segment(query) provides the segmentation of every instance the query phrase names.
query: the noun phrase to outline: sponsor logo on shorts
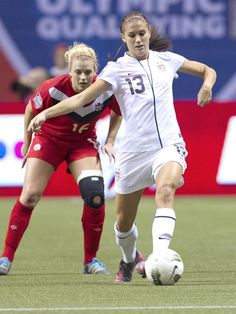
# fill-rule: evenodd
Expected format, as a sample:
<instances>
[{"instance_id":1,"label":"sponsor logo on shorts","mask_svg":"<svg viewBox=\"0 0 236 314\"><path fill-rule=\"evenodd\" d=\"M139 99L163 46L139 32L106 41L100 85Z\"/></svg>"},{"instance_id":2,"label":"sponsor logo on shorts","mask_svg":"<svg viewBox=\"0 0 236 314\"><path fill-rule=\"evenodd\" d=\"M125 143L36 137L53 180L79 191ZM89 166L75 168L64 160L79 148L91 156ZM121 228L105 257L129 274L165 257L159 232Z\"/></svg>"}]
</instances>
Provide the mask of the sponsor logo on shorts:
<instances>
[{"instance_id":1,"label":"sponsor logo on shorts","mask_svg":"<svg viewBox=\"0 0 236 314\"><path fill-rule=\"evenodd\" d=\"M121 169L117 168L115 170L115 176L116 180L119 180L120 176L120 170Z\"/></svg>"}]
</instances>

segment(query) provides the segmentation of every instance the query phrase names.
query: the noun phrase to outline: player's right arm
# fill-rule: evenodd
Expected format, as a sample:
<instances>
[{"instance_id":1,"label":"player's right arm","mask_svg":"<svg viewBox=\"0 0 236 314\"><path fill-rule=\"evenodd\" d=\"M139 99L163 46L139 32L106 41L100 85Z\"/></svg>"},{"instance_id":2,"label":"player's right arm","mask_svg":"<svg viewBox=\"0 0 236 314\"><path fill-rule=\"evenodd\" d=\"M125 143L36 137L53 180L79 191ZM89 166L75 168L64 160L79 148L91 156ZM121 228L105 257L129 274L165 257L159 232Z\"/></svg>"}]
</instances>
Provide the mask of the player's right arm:
<instances>
[{"instance_id":1,"label":"player's right arm","mask_svg":"<svg viewBox=\"0 0 236 314\"><path fill-rule=\"evenodd\" d=\"M28 131L35 131L48 119L63 115L72 112L81 107L91 102L99 96L109 88L109 83L101 79L97 79L92 85L82 92L66 99L51 107L45 110L40 113L34 118L31 121L28 128Z\"/></svg>"}]
</instances>

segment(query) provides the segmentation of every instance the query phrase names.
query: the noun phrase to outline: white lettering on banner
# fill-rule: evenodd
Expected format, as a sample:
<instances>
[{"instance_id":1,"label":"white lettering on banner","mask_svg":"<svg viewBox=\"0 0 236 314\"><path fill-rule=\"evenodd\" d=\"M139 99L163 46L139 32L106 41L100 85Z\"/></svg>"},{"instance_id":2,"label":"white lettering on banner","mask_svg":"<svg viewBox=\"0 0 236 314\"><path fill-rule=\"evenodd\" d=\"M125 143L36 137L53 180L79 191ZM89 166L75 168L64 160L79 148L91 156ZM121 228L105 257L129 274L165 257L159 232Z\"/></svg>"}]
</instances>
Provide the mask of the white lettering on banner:
<instances>
[{"instance_id":1,"label":"white lettering on banner","mask_svg":"<svg viewBox=\"0 0 236 314\"><path fill-rule=\"evenodd\" d=\"M92 5L93 4L89 4L88 5L88 1L78 0L71 0L66 2L69 4L71 3L71 12L73 12L75 14L80 14L89 15L94 13L94 9ZM87 3L85 3L86 1Z\"/></svg>"},{"instance_id":2,"label":"white lettering on banner","mask_svg":"<svg viewBox=\"0 0 236 314\"><path fill-rule=\"evenodd\" d=\"M61 0L53 1L53 2L49 0L37 0L37 5L40 11L41 12L45 14L49 14L56 15L64 13L67 7L67 0Z\"/></svg>"},{"instance_id":3,"label":"white lettering on banner","mask_svg":"<svg viewBox=\"0 0 236 314\"><path fill-rule=\"evenodd\" d=\"M97 12L100 14L109 14L111 12L111 8L112 0L96 0L97 6Z\"/></svg>"},{"instance_id":4,"label":"white lettering on banner","mask_svg":"<svg viewBox=\"0 0 236 314\"><path fill-rule=\"evenodd\" d=\"M47 40L51 40L60 38L60 30L58 26L58 22L56 18L52 17L45 17L41 19L40 19L36 26L36 30L40 37L41 37Z\"/></svg>"},{"instance_id":5,"label":"white lettering on banner","mask_svg":"<svg viewBox=\"0 0 236 314\"><path fill-rule=\"evenodd\" d=\"M232 116L229 120L228 122L225 139L224 142L221 157L218 171L217 175L216 180L218 184L236 184L236 130L236 116Z\"/></svg>"},{"instance_id":6,"label":"white lettering on banner","mask_svg":"<svg viewBox=\"0 0 236 314\"><path fill-rule=\"evenodd\" d=\"M71 1L65 0L37 0L37 5L40 11L41 12L45 14L55 15L66 14L64 13L77 14L82 14L87 15L94 14L96 11L101 14L107 14L111 12L111 8L112 0L96 0L95 3L88 3L88 1L82 0L69 0Z\"/></svg>"},{"instance_id":7,"label":"white lettering on banner","mask_svg":"<svg viewBox=\"0 0 236 314\"><path fill-rule=\"evenodd\" d=\"M92 5L92 4L85 3L85 1L81 0L69 0L71 1L65 0L37 0L37 5L39 9L42 13L53 15L65 14L68 10L70 12L68 13L79 14L92 14L94 9Z\"/></svg>"},{"instance_id":8,"label":"white lettering on banner","mask_svg":"<svg viewBox=\"0 0 236 314\"><path fill-rule=\"evenodd\" d=\"M190 38L188 37L202 38L206 36L213 38L221 38L226 35L226 30L223 17L219 15L209 16L211 17L206 18L200 15L196 15L193 17L174 15L161 18L151 17L150 20L153 25L157 27L159 26L166 33L170 34L172 38Z\"/></svg>"},{"instance_id":9,"label":"white lettering on banner","mask_svg":"<svg viewBox=\"0 0 236 314\"><path fill-rule=\"evenodd\" d=\"M210 14L221 13L226 10L226 3L222 0L150 0L120 0L116 2L116 12L113 13L124 14L128 12L133 10L138 9L145 13L145 14L149 13L166 14L171 13L172 10L178 8L182 13L189 14L198 13L196 12L200 11L205 14ZM37 5L40 12L47 14L57 15L62 14L68 13L73 14L94 14L95 12L102 13L111 13L112 5L112 0L96 0L92 1L78 0L37 0Z\"/></svg>"},{"instance_id":10,"label":"white lettering on banner","mask_svg":"<svg viewBox=\"0 0 236 314\"><path fill-rule=\"evenodd\" d=\"M210 0L199 0L199 8L202 9L203 12L208 13L219 13L223 11L225 7L225 5L224 3L220 1ZM198 1L193 0L191 1L196 3ZM184 1L187 2L186 0Z\"/></svg>"},{"instance_id":11,"label":"white lettering on banner","mask_svg":"<svg viewBox=\"0 0 236 314\"><path fill-rule=\"evenodd\" d=\"M219 13L223 11L225 7L225 5L222 1L208 0L184 0L183 2L182 0L183 6L183 11L190 14L194 13L198 10L204 12L202 13L208 14Z\"/></svg>"},{"instance_id":12,"label":"white lettering on banner","mask_svg":"<svg viewBox=\"0 0 236 314\"><path fill-rule=\"evenodd\" d=\"M155 1L151 0L144 0L146 1L140 0L119 0L121 1L117 1L117 8L119 13L124 14L130 11L137 10L139 10L146 13L146 14L149 13L153 12L154 7L155 7L153 2Z\"/></svg>"},{"instance_id":13,"label":"white lettering on banner","mask_svg":"<svg viewBox=\"0 0 236 314\"><path fill-rule=\"evenodd\" d=\"M92 1L78 0L37 0L37 6L42 16L38 21L36 29L39 37L48 40L69 40L77 38L88 40L92 38L105 39L119 39L119 31L120 17L130 11L135 10L139 10L144 13L153 24L173 39L182 39L195 38L199 39L206 38L210 38L214 39L223 38L227 35L227 24L226 11L227 5L225 1L221 0L128 0L121 0L114 2L111 0L96 0ZM229 11L229 20L231 15Z\"/></svg>"},{"instance_id":14,"label":"white lettering on banner","mask_svg":"<svg viewBox=\"0 0 236 314\"><path fill-rule=\"evenodd\" d=\"M175 9L178 5L183 13L190 14L196 13L198 10L204 13L219 13L225 11L225 3L221 0L217 1L213 0L144 0L146 1L140 0L120 0L117 4L118 11L123 14L134 9L138 9L146 13L151 13L155 12L159 14L169 14L173 6Z\"/></svg>"},{"instance_id":15,"label":"white lettering on banner","mask_svg":"<svg viewBox=\"0 0 236 314\"><path fill-rule=\"evenodd\" d=\"M93 37L96 37L100 39L114 39L119 38L119 32L117 23L118 21L116 17L111 15L105 18L100 17L102 16L96 15L98 16L90 16L90 18L86 18L80 17L76 18L72 18L68 16L64 16L60 19L53 17L45 17L39 20L37 27L37 31L40 37L49 40L56 40L61 38L70 40L75 38L86 39Z\"/></svg>"}]
</instances>

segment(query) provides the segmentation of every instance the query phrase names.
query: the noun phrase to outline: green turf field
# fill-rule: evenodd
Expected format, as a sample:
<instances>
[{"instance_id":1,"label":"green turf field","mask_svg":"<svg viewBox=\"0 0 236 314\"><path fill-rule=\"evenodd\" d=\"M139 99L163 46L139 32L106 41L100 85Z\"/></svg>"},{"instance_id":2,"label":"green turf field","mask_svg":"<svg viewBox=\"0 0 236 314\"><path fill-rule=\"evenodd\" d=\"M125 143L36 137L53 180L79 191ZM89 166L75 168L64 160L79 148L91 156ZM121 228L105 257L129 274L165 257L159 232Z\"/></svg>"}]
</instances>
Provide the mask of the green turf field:
<instances>
[{"instance_id":1,"label":"green turf field","mask_svg":"<svg viewBox=\"0 0 236 314\"><path fill-rule=\"evenodd\" d=\"M156 287L146 280L142 279L135 272L131 284L114 285L114 280L120 258L120 251L115 244L113 232L114 216L114 200L107 201L106 220L100 251L98 256L108 267L112 272L112 276L102 276L82 275L82 258L83 254L82 233L80 220L82 203L80 199L71 198L48 199L44 198L38 206L32 217L31 223L16 254L13 266L9 275L0 277L0 313L111 313L199 313L236 313L236 198L213 197L209 198L194 197L184 198L178 197L176 201L177 222L174 237L170 247L179 252L184 261L185 271L181 280L174 286ZM151 252L151 231L152 217L155 211L154 199L144 198L140 205L137 221L139 232L138 249L146 256ZM4 199L0 199L0 251L2 250L9 214L15 199Z\"/></svg>"}]
</instances>

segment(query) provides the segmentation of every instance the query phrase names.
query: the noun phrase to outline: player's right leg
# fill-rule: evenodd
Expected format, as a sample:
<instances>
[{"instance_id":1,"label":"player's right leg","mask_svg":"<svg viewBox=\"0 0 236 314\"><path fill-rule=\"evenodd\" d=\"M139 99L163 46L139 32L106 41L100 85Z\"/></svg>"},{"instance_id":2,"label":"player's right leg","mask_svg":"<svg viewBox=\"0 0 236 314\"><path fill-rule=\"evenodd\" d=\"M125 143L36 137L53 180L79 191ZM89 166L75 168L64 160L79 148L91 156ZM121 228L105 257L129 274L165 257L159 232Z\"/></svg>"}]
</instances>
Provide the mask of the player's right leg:
<instances>
[{"instance_id":1,"label":"player's right leg","mask_svg":"<svg viewBox=\"0 0 236 314\"><path fill-rule=\"evenodd\" d=\"M23 235L27 228L34 208L38 202L43 192L54 169L50 164L42 160L35 158L28 158L26 165L26 170L23 188L20 198L16 202L12 209L9 221L7 233L5 239L5 245L2 253L0 259L0 275L7 275L10 269L16 251L18 247Z\"/></svg>"},{"instance_id":2,"label":"player's right leg","mask_svg":"<svg viewBox=\"0 0 236 314\"><path fill-rule=\"evenodd\" d=\"M138 237L138 232L136 224L134 222L136 217L138 205L142 194L143 190L127 194L121 194L117 193L116 198L116 222L114 227L115 231L116 241L122 252L122 258L119 265L119 269L115 281L117 283L126 282L130 282L132 278L132 274L136 264L140 262L142 258L141 254L137 250L136 245L136 241Z\"/></svg>"}]
</instances>

